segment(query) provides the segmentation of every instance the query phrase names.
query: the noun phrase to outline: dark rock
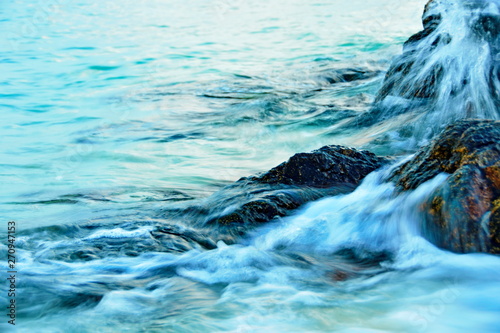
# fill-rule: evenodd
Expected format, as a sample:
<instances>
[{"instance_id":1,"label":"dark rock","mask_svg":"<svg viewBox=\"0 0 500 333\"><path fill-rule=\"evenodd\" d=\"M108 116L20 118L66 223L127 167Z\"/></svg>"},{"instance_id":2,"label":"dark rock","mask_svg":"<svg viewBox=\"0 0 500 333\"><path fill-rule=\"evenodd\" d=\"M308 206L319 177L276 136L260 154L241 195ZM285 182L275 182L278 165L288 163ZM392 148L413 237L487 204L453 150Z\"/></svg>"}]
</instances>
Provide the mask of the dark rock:
<instances>
[{"instance_id":1,"label":"dark rock","mask_svg":"<svg viewBox=\"0 0 500 333\"><path fill-rule=\"evenodd\" d=\"M293 156L287 161L259 176L250 178L250 180L262 183L309 186L321 188L334 186L340 184L347 184L358 185L361 180L369 173L380 167L387 160L367 151L359 151L355 149L332 145L323 147L310 153L299 153Z\"/></svg>"},{"instance_id":2,"label":"dark rock","mask_svg":"<svg viewBox=\"0 0 500 333\"><path fill-rule=\"evenodd\" d=\"M286 162L260 175L241 179L234 184L216 193L204 203L209 217L206 223L222 226L241 227L234 229L242 231L256 224L270 221L277 217L284 216L305 203L325 196L351 192L358 186L363 178L389 161L387 158L378 157L372 153L339 146L326 146L309 153L300 153L293 156Z\"/></svg>"},{"instance_id":3,"label":"dark rock","mask_svg":"<svg viewBox=\"0 0 500 333\"><path fill-rule=\"evenodd\" d=\"M434 96L436 92L435 88L439 83L441 79L443 70L439 66L435 66L424 76L417 80L405 80L412 70L417 70L425 65L426 60L419 57L424 50L427 53L431 52L435 47L441 44L449 44L452 38L449 34L441 35L435 33L437 28L441 22L442 18L441 14L435 10L435 2L431 0L426 4L422 18L423 30L414 34L404 43L403 54L394 61L387 72L382 88L380 90L376 100L378 101L382 100L389 95L395 95L410 99L415 98L429 98ZM435 40L428 46L426 45L422 48L430 48L427 50L420 49L419 52L415 52L421 41L431 37Z\"/></svg>"},{"instance_id":4,"label":"dark rock","mask_svg":"<svg viewBox=\"0 0 500 333\"><path fill-rule=\"evenodd\" d=\"M426 52L430 53L437 46L451 43L452 37L448 34L434 34L435 27L431 27L417 33L410 37L404 44L404 53L393 62L386 74L382 87L377 95L376 102L380 101L390 95L402 97L407 99L422 98L432 98L436 96L437 89L442 79L444 70L440 64L435 64L417 79L408 79L416 75L411 72L415 72L426 65L426 60L419 57L424 50L419 50L418 54L414 51L417 43L430 36L434 39Z\"/></svg>"},{"instance_id":5,"label":"dark rock","mask_svg":"<svg viewBox=\"0 0 500 333\"><path fill-rule=\"evenodd\" d=\"M229 226L240 225L245 228L258 223L268 222L277 217L281 217L286 215L292 210L309 201L317 199L325 195L326 191L323 192L310 189L299 190L290 188L276 189L270 187L262 192L247 196L241 204L235 207L229 212L224 212L209 221L210 224L216 224L222 226ZM345 187L327 192L333 194L345 193L352 189ZM248 189L255 188L255 185L248 185L241 188L242 192L246 186Z\"/></svg>"},{"instance_id":6,"label":"dark rock","mask_svg":"<svg viewBox=\"0 0 500 333\"><path fill-rule=\"evenodd\" d=\"M442 78L443 70L442 66L434 66L429 69L425 69L428 63L428 59L437 47L450 44L453 38L451 34L455 31L438 28L442 21L442 13L448 10L447 5L441 2L431 0L426 4L422 18L423 30L410 37L404 44L403 55L397 58L391 65L376 101L382 100L389 95L398 96L409 99L416 98L432 98L436 96L437 89ZM497 51L498 39L500 32L500 15L488 13L485 1L471 1L463 6L472 13L478 10L479 14L470 17L463 27L457 26L456 29L470 29L477 38L488 42L493 54ZM414 78L404 80L411 70ZM422 70L422 75L414 75ZM426 44L422 41L430 39ZM482 47L479 43L478 47Z\"/></svg>"},{"instance_id":7,"label":"dark rock","mask_svg":"<svg viewBox=\"0 0 500 333\"><path fill-rule=\"evenodd\" d=\"M428 146L421 149L415 157L395 170L390 178L400 191L412 190L443 172L450 174L446 181L431 194L430 198L421 208L427 213L424 228L427 237L440 247L457 252L481 252L500 253L500 121L476 120L464 120L451 125Z\"/></svg>"},{"instance_id":8,"label":"dark rock","mask_svg":"<svg viewBox=\"0 0 500 333\"><path fill-rule=\"evenodd\" d=\"M321 77L329 83L333 84L345 82L350 82L372 78L380 74L378 71L371 71L367 69L361 68L347 68L343 69L334 69L322 70Z\"/></svg>"},{"instance_id":9,"label":"dark rock","mask_svg":"<svg viewBox=\"0 0 500 333\"><path fill-rule=\"evenodd\" d=\"M472 27L473 32L480 38L490 41L497 39L500 32L500 15L485 14L480 16L473 22Z\"/></svg>"},{"instance_id":10,"label":"dark rock","mask_svg":"<svg viewBox=\"0 0 500 333\"><path fill-rule=\"evenodd\" d=\"M424 28L428 28L430 26L437 26L441 21L441 14L437 9L438 5L436 1L435 0L431 0L426 3L426 4L423 11L422 20Z\"/></svg>"},{"instance_id":11,"label":"dark rock","mask_svg":"<svg viewBox=\"0 0 500 333\"><path fill-rule=\"evenodd\" d=\"M400 137L409 129L413 133L410 140L416 142L430 139L442 130L447 123L446 119L479 118L498 119L498 108L500 104L500 60L498 56L500 49L500 17L494 7L500 5L487 1L473 0L455 3L448 1L429 1L426 5L422 18L423 30L413 35L404 43L403 53L392 61L374 103L370 109L342 125L341 130L369 127L405 114L409 117L399 117L404 122L390 128ZM419 117L421 123L411 124L403 120L412 117ZM463 49L471 49L471 58L464 61ZM481 94L477 94L477 89L483 85L488 87ZM480 54L479 65L472 60ZM450 116L442 115L446 110L450 110ZM436 123L435 118L442 118ZM482 64L481 59L487 59Z\"/></svg>"},{"instance_id":12,"label":"dark rock","mask_svg":"<svg viewBox=\"0 0 500 333\"><path fill-rule=\"evenodd\" d=\"M428 1L422 18L423 30L412 35L403 45L403 53L392 61L390 66L385 75L383 83L371 108L345 124L344 128L364 128L397 116L414 111L419 113L424 112L422 106L427 104L430 100L436 97L437 89L443 78L444 71L443 66L437 63L427 67L428 57L437 47L451 43L452 37L448 33L436 31L442 20L439 9L434 1ZM400 100L405 100L405 105L399 102L395 104L389 97L395 97ZM426 43L427 39L431 38L432 42ZM424 67L425 71L420 73Z\"/></svg>"},{"instance_id":13,"label":"dark rock","mask_svg":"<svg viewBox=\"0 0 500 333\"><path fill-rule=\"evenodd\" d=\"M127 221L121 220L106 224L99 221L95 221L77 226L48 226L25 230L26 234L32 239L53 241L55 237L66 237L80 240L76 242L67 242L49 251L42 251L39 255L39 259L46 259L72 262L77 261L85 261L122 256L135 257L147 252L181 253L194 249L213 249L217 247L214 241L210 238L210 234L204 230L198 230L182 225L180 221L175 221L176 225L163 220L147 220ZM146 226L152 229L146 234L140 234L135 237L107 234L100 237L88 237L97 231L122 229L128 231L133 231Z\"/></svg>"}]
</instances>

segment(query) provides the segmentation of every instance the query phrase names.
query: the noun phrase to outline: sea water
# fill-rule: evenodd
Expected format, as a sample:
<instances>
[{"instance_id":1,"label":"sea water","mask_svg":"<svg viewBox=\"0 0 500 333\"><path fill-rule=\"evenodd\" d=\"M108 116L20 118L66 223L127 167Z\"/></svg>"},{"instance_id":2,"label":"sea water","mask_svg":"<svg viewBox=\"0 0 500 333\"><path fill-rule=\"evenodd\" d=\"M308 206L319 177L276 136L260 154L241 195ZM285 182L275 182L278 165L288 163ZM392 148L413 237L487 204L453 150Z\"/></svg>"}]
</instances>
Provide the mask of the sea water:
<instances>
[{"instance_id":1,"label":"sea water","mask_svg":"<svg viewBox=\"0 0 500 333\"><path fill-rule=\"evenodd\" d=\"M17 222L18 302L16 327L7 324L6 315L0 325L1 331L36 332L497 332L500 324L500 258L483 254L457 255L435 248L421 235L419 205L447 176L442 174L403 196L395 195L393 185L385 181L386 169L370 174L355 192L310 203L286 218L258 229L235 245L219 241L213 250L195 248L188 251L157 251L151 234L159 223L173 223L161 213L167 208L194 203L241 177L269 169L296 153L338 143L361 147L378 128L351 137L349 132L331 134L344 115L354 116L370 109L391 60L401 52L403 42L422 27L420 18L426 1L237 1L60 1L40 2L21 0L1 3L0 94L2 142L0 173L1 220ZM367 79L336 84L328 81L336 72L351 68L367 73ZM84 260L72 254L105 243L95 256ZM7 272L7 244L2 241L2 272ZM134 255L124 253L125 244L131 244ZM2 285L1 305L9 301ZM395 148L387 154L400 154L402 150Z\"/></svg>"}]
</instances>

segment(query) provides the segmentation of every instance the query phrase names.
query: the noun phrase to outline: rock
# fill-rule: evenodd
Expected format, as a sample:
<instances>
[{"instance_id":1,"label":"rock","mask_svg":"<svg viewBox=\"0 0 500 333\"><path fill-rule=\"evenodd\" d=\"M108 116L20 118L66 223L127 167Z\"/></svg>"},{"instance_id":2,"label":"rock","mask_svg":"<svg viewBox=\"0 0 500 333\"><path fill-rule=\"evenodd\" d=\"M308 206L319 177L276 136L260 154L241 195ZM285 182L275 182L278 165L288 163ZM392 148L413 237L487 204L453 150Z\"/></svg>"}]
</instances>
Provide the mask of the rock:
<instances>
[{"instance_id":1,"label":"rock","mask_svg":"<svg viewBox=\"0 0 500 333\"><path fill-rule=\"evenodd\" d=\"M383 83L371 108L366 112L346 123L345 128L361 128L368 127L399 115L415 111L419 113L424 112L422 107L427 105L430 100L436 97L438 87L443 79L445 68L439 63L434 63L427 67L429 55L433 53L437 47L451 43L452 37L448 33L436 31L442 20L439 5L434 1L429 1L426 5L422 18L423 30L412 35L403 45L403 53L392 61L390 66L385 75Z\"/></svg>"},{"instance_id":2,"label":"rock","mask_svg":"<svg viewBox=\"0 0 500 333\"><path fill-rule=\"evenodd\" d=\"M428 146L423 148L410 160L395 170L390 178L400 191L412 190L441 173L449 173L447 180L431 194L430 198L422 207L425 213L424 231L427 237L439 247L460 253L479 252L486 252L500 254L500 121L478 120L462 120L448 127Z\"/></svg>"},{"instance_id":3,"label":"rock","mask_svg":"<svg viewBox=\"0 0 500 333\"><path fill-rule=\"evenodd\" d=\"M451 43L453 37L446 33L440 34L436 32L437 28L441 22L441 15L438 13L431 13L429 2L426 6L422 20L423 30L413 35L404 43L403 50L403 54L394 60L386 74L383 85L377 96L376 101L380 101L390 95L397 96L409 99L420 98L431 98L436 96L436 88L439 84L443 76L443 68L439 64L435 64L422 75L417 78L409 80L420 68L424 68L426 64L426 59L421 57L422 53L429 54L439 45L445 45ZM419 43L428 38L433 38L432 43Z\"/></svg>"},{"instance_id":4,"label":"rock","mask_svg":"<svg viewBox=\"0 0 500 333\"><path fill-rule=\"evenodd\" d=\"M429 61L437 50L451 43L456 34L464 47L490 48L490 52L485 52L485 56L498 54L500 27L500 17L498 13L499 5L493 11L485 1L470 1L460 5L445 1L437 1L431 0L426 4L422 18L423 30L413 35L404 43L403 54L392 63L387 73L382 87L377 97L377 102L389 95L397 96L409 99L416 98L435 98L446 67L452 68L455 55L449 52L444 65ZM450 16L457 16L456 12L452 14L448 13L452 11L470 12L470 15L462 14L464 21L459 23L457 19L450 18ZM444 12L448 16L446 25L453 24L454 29L447 27L439 28L443 20ZM472 38L467 34L463 35L459 33L455 34L456 30L470 30L476 38ZM498 60L493 56L490 63L492 68ZM464 76L463 86L467 84L467 76ZM485 75L493 76L495 74L485 71ZM464 75L455 69L457 75ZM438 52L446 54L448 50ZM475 39L475 45L470 43Z\"/></svg>"},{"instance_id":5,"label":"rock","mask_svg":"<svg viewBox=\"0 0 500 333\"><path fill-rule=\"evenodd\" d=\"M500 52L500 5L496 2L477 0L458 2L444 0L440 1L430 1L426 4L422 19L423 30L410 37L404 44L402 54L392 61L379 91L371 108L366 112L343 124L342 129L364 128L385 122L395 136L405 138L407 132L412 132L408 140L416 142L429 139L438 133L452 120L468 118L500 119ZM411 117L418 121L413 123L406 121ZM391 119L397 119L393 124L386 121Z\"/></svg>"},{"instance_id":6,"label":"rock","mask_svg":"<svg viewBox=\"0 0 500 333\"><path fill-rule=\"evenodd\" d=\"M369 173L377 169L387 160L367 151L359 151L355 149L332 145L323 147L310 153L299 153L294 155L287 161L259 176L249 178L250 180L261 183L294 185L318 187L318 188L329 187L340 184L347 184L358 185L363 178Z\"/></svg>"},{"instance_id":7,"label":"rock","mask_svg":"<svg viewBox=\"0 0 500 333\"><path fill-rule=\"evenodd\" d=\"M241 179L234 184L225 188L211 196L204 205L208 210L209 219L205 223L223 226L244 226L240 230L245 230L248 226L270 221L277 217L284 216L305 203L325 196L351 192L357 187L365 176L387 163L388 159L374 155L373 153L339 146L326 146L309 153L300 153L293 156L286 162L260 175Z\"/></svg>"},{"instance_id":8,"label":"rock","mask_svg":"<svg viewBox=\"0 0 500 333\"><path fill-rule=\"evenodd\" d=\"M422 17L422 22L425 30L426 29L433 28L434 30L441 21L442 17L441 14L437 8L436 1L434 0L430 0L425 6L424 11Z\"/></svg>"},{"instance_id":9,"label":"rock","mask_svg":"<svg viewBox=\"0 0 500 333\"><path fill-rule=\"evenodd\" d=\"M363 68L346 68L342 69L329 69L321 71L320 77L326 81L331 84L350 82L361 80L369 79L374 77L380 74L379 71L373 71Z\"/></svg>"},{"instance_id":10,"label":"rock","mask_svg":"<svg viewBox=\"0 0 500 333\"><path fill-rule=\"evenodd\" d=\"M49 235L62 235L79 239L77 243L67 242L49 251L45 251L39 255L39 259L65 261L85 261L122 256L135 257L147 252L182 253L194 249L213 249L217 247L215 243L201 231L188 227L157 220L131 221L122 220L103 225L102 222L92 222L75 226L45 226L29 230L31 235L38 239L43 239ZM146 232L140 232L134 237L114 231L120 230L132 232L140 230L143 226L151 229Z\"/></svg>"},{"instance_id":11,"label":"rock","mask_svg":"<svg viewBox=\"0 0 500 333\"><path fill-rule=\"evenodd\" d=\"M486 14L480 16L472 22L472 30L477 37L485 40L491 42L495 41L498 37L500 33L500 15Z\"/></svg>"}]
</instances>

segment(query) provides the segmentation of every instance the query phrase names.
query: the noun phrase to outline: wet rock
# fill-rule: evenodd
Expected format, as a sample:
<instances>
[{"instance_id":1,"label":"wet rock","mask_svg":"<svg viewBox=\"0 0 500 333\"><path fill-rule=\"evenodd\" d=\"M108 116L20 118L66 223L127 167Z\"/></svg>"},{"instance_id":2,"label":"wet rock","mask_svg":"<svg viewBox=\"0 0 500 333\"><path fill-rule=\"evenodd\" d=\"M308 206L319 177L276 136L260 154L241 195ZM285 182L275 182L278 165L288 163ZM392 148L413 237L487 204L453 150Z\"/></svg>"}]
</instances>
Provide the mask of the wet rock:
<instances>
[{"instance_id":1,"label":"wet rock","mask_svg":"<svg viewBox=\"0 0 500 333\"><path fill-rule=\"evenodd\" d=\"M234 184L214 194L203 205L207 207L209 217L206 223L222 226L230 226L243 232L248 227L259 223L268 222L277 217L284 216L305 203L329 195L335 195L349 192L355 189L366 175L386 164L389 160L367 151L361 151L340 146L326 146L309 153L300 153L293 156L286 162L260 175L241 179Z\"/></svg>"},{"instance_id":2,"label":"wet rock","mask_svg":"<svg viewBox=\"0 0 500 333\"><path fill-rule=\"evenodd\" d=\"M434 0L430 0L425 5L422 17L422 22L425 29L430 28L435 28L440 23L442 18L441 14L438 9L438 5L436 1Z\"/></svg>"},{"instance_id":3,"label":"wet rock","mask_svg":"<svg viewBox=\"0 0 500 333\"><path fill-rule=\"evenodd\" d=\"M434 1L429 1L426 6L422 18L423 30L412 35L403 45L403 53L394 59L386 73L381 87L371 108L345 124L344 128L361 128L368 127L403 114L412 112L423 113L431 99L435 98L440 84L443 79L445 70L440 63L434 63L428 66L428 56L437 48L450 43L453 38L449 33L436 31L442 20L439 8Z\"/></svg>"},{"instance_id":4,"label":"wet rock","mask_svg":"<svg viewBox=\"0 0 500 333\"><path fill-rule=\"evenodd\" d=\"M412 36L406 41L404 45L406 49L411 45L427 37L437 29L442 20L442 15L439 11L438 6L434 0L430 0L425 6L424 11L422 17L422 24L424 29L422 31L418 32Z\"/></svg>"},{"instance_id":5,"label":"wet rock","mask_svg":"<svg viewBox=\"0 0 500 333\"><path fill-rule=\"evenodd\" d=\"M442 68L435 66L425 75L417 80L405 80L412 70L425 66L425 59L418 58L422 54L422 50L415 52L419 46L420 42L428 38L432 38L433 42L429 44L423 44L422 48L427 49L426 52L430 52L437 46L441 44L449 44L453 38L448 34L441 35L434 33L442 20L441 13L437 12L434 0L430 1L426 4L422 18L423 30L414 34L404 43L402 55L394 60L386 74L382 88L380 90L376 100L380 101L389 95L395 95L410 99L415 98L429 98L434 96L436 92L435 88L439 83L442 77Z\"/></svg>"},{"instance_id":6,"label":"wet rock","mask_svg":"<svg viewBox=\"0 0 500 333\"><path fill-rule=\"evenodd\" d=\"M380 74L379 71L375 71L362 68L346 68L344 69L333 69L323 70L320 75L320 77L328 82L328 83L333 84L346 82L350 82L372 78Z\"/></svg>"},{"instance_id":7,"label":"wet rock","mask_svg":"<svg viewBox=\"0 0 500 333\"><path fill-rule=\"evenodd\" d=\"M452 40L452 36L446 33L440 34L435 33L436 28L441 20L434 17L431 21L424 23L425 29L413 35L404 43L403 50L403 54L394 60L386 74L383 85L377 96L376 101L380 101L390 95L402 97L407 99L422 98L432 98L436 96L437 89L443 77L443 67L439 64L435 64L420 77L410 80L412 72L415 72L426 65L426 59L421 57L422 53L431 53L437 46L449 44ZM432 42L427 44L415 52L420 42L428 38L432 38Z\"/></svg>"},{"instance_id":8,"label":"wet rock","mask_svg":"<svg viewBox=\"0 0 500 333\"><path fill-rule=\"evenodd\" d=\"M287 161L259 176L248 178L252 181L261 183L295 185L318 187L330 187L339 184L349 184L358 185L363 178L369 173L380 167L387 160L367 151L359 151L355 149L334 145L323 147L310 153L299 153L294 155Z\"/></svg>"},{"instance_id":9,"label":"wet rock","mask_svg":"<svg viewBox=\"0 0 500 333\"><path fill-rule=\"evenodd\" d=\"M382 87L377 97L377 101L383 100L388 95L398 96L409 99L416 98L434 98L443 77L443 70L442 65L433 65L426 69L429 63L427 58L431 56L436 49L452 43L454 31L448 28L438 29L443 19L442 13L447 11L456 4L431 0L426 4L422 18L423 30L413 35L404 43L403 54L392 63L387 73ZM456 29L470 29L477 39L486 41L494 55L498 44L498 37L500 33L500 16L495 11L491 12L487 7L487 3L483 1L471 1L458 6L463 6L463 11L471 13L464 16L464 27L457 26ZM415 77L408 81L407 77L411 71ZM478 43L477 48L483 48L484 44ZM459 38L469 38L465 35Z\"/></svg>"},{"instance_id":10,"label":"wet rock","mask_svg":"<svg viewBox=\"0 0 500 333\"><path fill-rule=\"evenodd\" d=\"M451 125L428 146L421 149L412 159L395 170L390 178L400 191L412 190L441 173L448 173L449 177L440 187L433 192L429 199L422 207L425 213L424 234L439 247L458 252L487 252L500 254L500 121L478 120L464 120Z\"/></svg>"},{"instance_id":11,"label":"wet rock","mask_svg":"<svg viewBox=\"0 0 500 333\"><path fill-rule=\"evenodd\" d=\"M329 194L331 195L350 192L349 191L353 189L346 186L336 188L329 191L322 191L309 188L300 189L281 186L277 187L273 186L262 187L255 184L248 184L239 188L240 194L231 198L239 198L243 202L232 205L221 211L217 207L208 222L210 224L214 224L224 227L230 226L231 228L238 227L230 231L238 231L240 235L244 234L248 228L256 224L261 223L268 222L278 217L286 216L292 210L297 208L303 204ZM247 195L244 194L245 190L250 190Z\"/></svg>"},{"instance_id":12,"label":"wet rock","mask_svg":"<svg viewBox=\"0 0 500 333\"><path fill-rule=\"evenodd\" d=\"M499 37L500 31L500 15L486 14L480 16L473 22L472 29L475 34L480 38L484 39L488 41L493 41Z\"/></svg>"},{"instance_id":13,"label":"wet rock","mask_svg":"<svg viewBox=\"0 0 500 333\"><path fill-rule=\"evenodd\" d=\"M217 247L215 242L210 237L210 233L204 230L197 230L183 225L179 222L172 224L165 220L151 220L147 219L134 221L117 221L113 223L103 224L97 221L77 226L50 226L26 230L31 240L25 245L29 248L38 247L39 240L48 241L53 241L61 237L78 239L78 242L62 242L56 247L46 250L39 251L38 258L71 262L80 261L85 261L122 256L135 257L147 252L182 253L194 249L213 249ZM138 230L142 227L148 227L149 231L132 236L122 232L126 231L132 232Z\"/></svg>"},{"instance_id":14,"label":"wet rock","mask_svg":"<svg viewBox=\"0 0 500 333\"><path fill-rule=\"evenodd\" d=\"M500 16L498 12L500 7L496 2L477 0L460 2L444 1L430 1L426 4L422 19L423 30L410 37L404 44L402 54L393 60L372 106L368 111L344 123L340 129L363 128L384 123L394 137L407 138L405 132L412 132L407 141L415 147L415 143L428 140L441 131L450 121L466 118L499 119L500 93ZM371 136L376 140L385 134ZM412 118L419 121L412 123L407 120ZM366 148L374 149L371 145ZM387 121L395 119L392 123Z\"/></svg>"}]
</instances>

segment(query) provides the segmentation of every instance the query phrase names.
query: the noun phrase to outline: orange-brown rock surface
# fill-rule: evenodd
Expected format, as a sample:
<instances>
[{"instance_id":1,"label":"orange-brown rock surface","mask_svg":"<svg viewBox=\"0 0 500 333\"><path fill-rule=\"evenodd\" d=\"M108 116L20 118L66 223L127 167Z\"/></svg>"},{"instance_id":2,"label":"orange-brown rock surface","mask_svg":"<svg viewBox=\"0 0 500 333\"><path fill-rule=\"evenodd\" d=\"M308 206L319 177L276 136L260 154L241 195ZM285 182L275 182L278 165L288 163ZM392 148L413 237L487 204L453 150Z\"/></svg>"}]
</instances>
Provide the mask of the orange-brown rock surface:
<instances>
[{"instance_id":1,"label":"orange-brown rock surface","mask_svg":"<svg viewBox=\"0 0 500 333\"><path fill-rule=\"evenodd\" d=\"M481 252L500 253L500 121L478 120L464 120L451 125L444 131L428 146L421 149L412 159L395 170L391 179L401 191L414 189L442 172L450 174L446 182L436 189L427 202L421 207L426 213L426 220L423 227L425 235L439 247L458 252Z\"/></svg>"}]
</instances>

